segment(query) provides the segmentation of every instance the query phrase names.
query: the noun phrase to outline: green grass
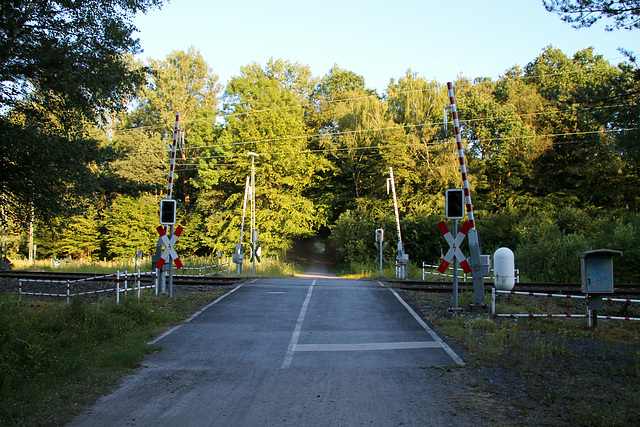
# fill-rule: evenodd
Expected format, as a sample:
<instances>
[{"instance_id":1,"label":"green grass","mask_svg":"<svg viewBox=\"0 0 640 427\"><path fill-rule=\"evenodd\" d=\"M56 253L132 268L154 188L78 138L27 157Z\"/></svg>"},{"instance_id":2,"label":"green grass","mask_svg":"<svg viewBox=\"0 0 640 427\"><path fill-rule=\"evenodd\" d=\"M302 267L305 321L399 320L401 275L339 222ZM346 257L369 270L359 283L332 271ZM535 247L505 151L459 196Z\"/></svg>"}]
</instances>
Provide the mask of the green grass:
<instances>
[{"instance_id":1,"label":"green grass","mask_svg":"<svg viewBox=\"0 0 640 427\"><path fill-rule=\"evenodd\" d=\"M191 294L170 298L165 296L143 295L141 301L134 297L124 297L119 305L113 301L91 304L79 298L73 299L69 305L30 299L18 303L16 295L7 293L0 297L0 426L63 425L84 407L111 389L123 372L137 367L145 355L160 348L145 344L162 329L178 322L207 302L216 298L220 293Z\"/></svg>"},{"instance_id":2,"label":"green grass","mask_svg":"<svg viewBox=\"0 0 640 427\"><path fill-rule=\"evenodd\" d=\"M433 308L450 306L452 298L417 292L412 292L408 297L413 304L424 308L422 312L448 336L453 338L470 353L474 360L463 369L466 383L478 385L480 392L496 400L496 407L504 409L507 419L519 420L513 424L623 426L640 424L640 322L599 320L597 330L589 329L586 319L549 318L535 319L493 318L487 315L463 313L436 314ZM584 302L579 300L522 296L506 296L498 299L497 312L536 313L585 313ZM621 304L605 303L605 313L614 314L621 309ZM627 308L625 314L631 316L639 310L637 306ZM459 300L464 301L469 297L462 292Z\"/></svg>"},{"instance_id":3,"label":"green grass","mask_svg":"<svg viewBox=\"0 0 640 427\"><path fill-rule=\"evenodd\" d=\"M37 260L35 267L26 260L11 260L13 270L27 270L34 269L48 271L104 274L113 273L118 270L122 271L135 272L134 259L130 260L97 261L83 260L74 260L63 264L58 268L53 267L50 260ZM276 258L263 257L260 262L256 262L256 276L271 277L290 277L302 271L294 263L286 262ZM204 267L218 264L218 258L214 256L206 257L185 257L180 259L185 267ZM253 277L253 265L250 261L250 257L246 256L243 264L242 277ZM143 272L152 271L151 258L148 257L138 262L138 268ZM174 274L178 275L185 274L199 274L193 270L178 270L174 268ZM236 276L236 264L230 263L230 272L222 275ZM225 263L231 260L222 256L219 263ZM202 273L211 273L210 269Z\"/></svg>"}]
</instances>

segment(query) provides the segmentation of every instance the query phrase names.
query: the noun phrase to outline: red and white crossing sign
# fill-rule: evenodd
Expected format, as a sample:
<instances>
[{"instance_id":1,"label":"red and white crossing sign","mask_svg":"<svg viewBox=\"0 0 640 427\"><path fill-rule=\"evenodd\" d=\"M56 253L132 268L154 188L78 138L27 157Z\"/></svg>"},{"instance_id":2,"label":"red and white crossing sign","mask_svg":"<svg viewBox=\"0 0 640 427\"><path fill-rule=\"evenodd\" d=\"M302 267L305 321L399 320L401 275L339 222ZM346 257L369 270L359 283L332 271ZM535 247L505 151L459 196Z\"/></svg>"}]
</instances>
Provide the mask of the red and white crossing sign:
<instances>
[{"instance_id":1,"label":"red and white crossing sign","mask_svg":"<svg viewBox=\"0 0 640 427\"><path fill-rule=\"evenodd\" d=\"M468 231L472 228L472 224L470 221L466 221L457 235L455 239L450 231L444 221L437 224L443 235L450 247L443 260L437 270L442 273L444 273L455 255L456 258L465 273L471 273L472 269L461 250L460 251L460 246ZM458 268L455 265L454 268Z\"/></svg>"},{"instance_id":2,"label":"red and white crossing sign","mask_svg":"<svg viewBox=\"0 0 640 427\"><path fill-rule=\"evenodd\" d=\"M165 230L163 226L158 226L157 230L160 236L160 239L165 246L165 249L162 253L160 258L156 264L156 268L160 269L166 261L173 260L177 268L179 269L183 267L178 255L174 248L176 242L183 229L181 226L177 226L171 238L168 237Z\"/></svg>"}]
</instances>

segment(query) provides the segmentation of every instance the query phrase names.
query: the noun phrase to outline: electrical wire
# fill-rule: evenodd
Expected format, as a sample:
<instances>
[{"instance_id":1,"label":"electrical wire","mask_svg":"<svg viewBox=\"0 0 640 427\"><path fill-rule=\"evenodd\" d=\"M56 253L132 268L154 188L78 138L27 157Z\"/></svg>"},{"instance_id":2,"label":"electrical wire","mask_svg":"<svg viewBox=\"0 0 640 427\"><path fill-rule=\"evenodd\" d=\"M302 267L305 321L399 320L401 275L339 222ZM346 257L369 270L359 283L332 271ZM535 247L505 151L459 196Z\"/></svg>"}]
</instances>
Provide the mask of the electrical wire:
<instances>
[{"instance_id":1,"label":"electrical wire","mask_svg":"<svg viewBox=\"0 0 640 427\"><path fill-rule=\"evenodd\" d=\"M222 117L234 117L242 115L250 115L301 108L317 107L317 102L310 100L306 103L302 103L290 106L283 106L243 112L232 112L222 115ZM522 76L493 76L504 81L534 79L544 77L549 78L577 74L590 74L599 70L585 69L574 70L540 75ZM390 96L388 92L386 94L380 95L376 93L368 95L339 99L322 100L320 103L330 105L335 103L350 102L375 98L386 102L390 102ZM168 124L158 124L154 125L141 126L133 128L120 129L113 132L113 136L120 133L133 132L142 130L165 129L169 129L172 127ZM221 118L220 114L213 117L206 117L187 120L183 120L182 124L194 123L203 121L214 122ZM415 93L420 93L434 90L432 86L424 89L415 89L393 92L392 96Z\"/></svg>"}]
</instances>

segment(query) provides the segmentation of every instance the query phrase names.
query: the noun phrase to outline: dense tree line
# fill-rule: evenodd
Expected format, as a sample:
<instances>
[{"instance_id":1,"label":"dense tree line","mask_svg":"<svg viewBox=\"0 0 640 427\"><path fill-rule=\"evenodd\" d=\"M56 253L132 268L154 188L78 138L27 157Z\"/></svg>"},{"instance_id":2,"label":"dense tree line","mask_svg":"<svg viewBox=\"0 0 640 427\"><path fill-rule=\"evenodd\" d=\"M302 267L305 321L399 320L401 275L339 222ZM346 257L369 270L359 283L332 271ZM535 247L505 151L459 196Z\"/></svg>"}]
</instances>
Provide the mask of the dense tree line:
<instances>
[{"instance_id":1,"label":"dense tree line","mask_svg":"<svg viewBox=\"0 0 640 427\"><path fill-rule=\"evenodd\" d=\"M3 167L15 170L3 189L3 218L19 231L34 205L39 252L42 257L132 258L136 246L148 253L155 249L158 205L166 193L169 153L175 112L180 112L184 141L178 149L174 195L179 203L179 223L186 228L177 245L181 254L207 255L218 250L229 254L239 239L244 186L251 162L248 151L256 152L256 221L265 255L285 258L297 240L308 238L329 239L341 263L347 266L374 261L373 231L383 226L389 244L387 259L394 259L395 229L391 197L386 192L390 166L394 170L405 245L413 261L437 263L445 243L435 225L444 218L444 190L461 186L460 170L451 125L446 131L442 115L449 102L445 83L425 79L412 71L391 81L383 94L367 87L363 77L336 65L321 77L313 76L308 66L280 59L246 65L224 88L195 47L140 64L122 51L135 51L135 45L122 45L112 72L129 83L108 97L88 96L102 87L47 89L48 76L16 104L3 104L10 113L1 117L5 134L15 132L20 142L3 147ZM515 249L518 263L529 277L539 279L575 280L579 270L576 254L595 246L626 251L618 270L628 281L640 279L632 267L640 230L638 175L639 160L640 72L632 55L615 67L588 47L570 57L550 45L523 67L514 66L497 79L458 77L455 88L477 222L486 254L504 245ZM122 10L147 9L158 2L120 1ZM67 164L63 177L55 172L54 164ZM86 101L65 105L69 98L83 95ZM41 193L60 192L55 204ZM5 101L17 99L3 93ZM121 27L126 40L128 26Z\"/></svg>"}]
</instances>

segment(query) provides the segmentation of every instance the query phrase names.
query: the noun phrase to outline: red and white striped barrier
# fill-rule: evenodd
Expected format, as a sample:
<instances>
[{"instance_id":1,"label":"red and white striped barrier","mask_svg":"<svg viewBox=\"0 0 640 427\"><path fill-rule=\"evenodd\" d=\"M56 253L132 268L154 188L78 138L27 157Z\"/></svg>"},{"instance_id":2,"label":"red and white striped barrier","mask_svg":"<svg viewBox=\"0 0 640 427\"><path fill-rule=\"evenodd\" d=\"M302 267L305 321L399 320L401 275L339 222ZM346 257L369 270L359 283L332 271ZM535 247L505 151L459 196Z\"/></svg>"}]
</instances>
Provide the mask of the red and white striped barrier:
<instances>
[{"instance_id":1,"label":"red and white striped barrier","mask_svg":"<svg viewBox=\"0 0 640 427\"><path fill-rule=\"evenodd\" d=\"M439 266L435 265L427 264L424 261L422 264L422 281L426 280L426 276L430 275L442 277L453 277L452 272L451 274L444 272L441 273L438 269ZM466 282L467 280L467 275L461 267L458 267L459 277L463 277L463 281ZM520 273L519 269L515 269L516 283L520 283ZM492 275L486 276L485 275L485 279L494 280L495 278L493 274L495 269L490 269ZM452 266L449 266L448 270L452 270ZM430 270L436 270L434 271L428 271Z\"/></svg>"},{"instance_id":2,"label":"red and white striped barrier","mask_svg":"<svg viewBox=\"0 0 640 427\"><path fill-rule=\"evenodd\" d=\"M175 164L176 150L178 138L179 130L179 124L180 114L176 112L176 116L173 135L172 148L170 162L170 169L169 174L167 195L167 199L172 199L172 187L174 174Z\"/></svg>"},{"instance_id":3,"label":"red and white striped barrier","mask_svg":"<svg viewBox=\"0 0 640 427\"><path fill-rule=\"evenodd\" d=\"M229 260L228 262L201 267L182 267L181 271L183 272L186 270L197 270L199 275L194 275L180 274L180 277L204 277L226 272L230 272L230 264ZM209 273L203 274L203 270L207 270L210 269L214 269L216 270ZM227 266L227 269L221 270L220 271L219 267Z\"/></svg>"},{"instance_id":4,"label":"red and white striped barrier","mask_svg":"<svg viewBox=\"0 0 640 427\"><path fill-rule=\"evenodd\" d=\"M463 183L463 189L468 220L470 222L471 228L475 228L475 224L474 215L469 186L466 164L462 142L457 110L453 88L453 84L449 81L447 85L450 102L450 106L452 114L456 141Z\"/></svg>"},{"instance_id":5,"label":"red and white striped barrier","mask_svg":"<svg viewBox=\"0 0 640 427\"><path fill-rule=\"evenodd\" d=\"M581 318L590 318L589 308L587 310L587 314L496 314L496 294L528 295L533 296L578 299L586 299L586 295L572 295L558 294L542 293L528 292L512 291L498 290L494 288L492 290L492 299L491 312L493 316L500 317L508 317L512 318L527 317L531 318L552 317ZM640 318L599 315L596 318L606 320L623 320L640 321ZM603 301L619 302L640 303L640 300L603 297Z\"/></svg>"},{"instance_id":6,"label":"red and white striped barrier","mask_svg":"<svg viewBox=\"0 0 640 427\"><path fill-rule=\"evenodd\" d=\"M120 272L118 271L115 273L74 280L54 280L22 279L19 280L19 298L23 295L34 296L57 297L67 298L68 303L71 297L97 294L109 292L116 292L116 299L119 303L120 292L128 293L128 274L125 270L124 277L124 289L120 289ZM78 284L83 282L102 281L111 277L115 277L115 287L88 291L76 292L71 293L71 285ZM24 290L24 285L29 283L40 284L65 285L65 293L57 292L33 292ZM141 273L138 269L138 273L133 273L138 293L138 298L140 298L141 290L144 289L156 288L156 285L141 286L140 276L145 275L149 275L153 273Z\"/></svg>"},{"instance_id":7,"label":"red and white striped barrier","mask_svg":"<svg viewBox=\"0 0 640 427\"><path fill-rule=\"evenodd\" d=\"M551 318L555 317L564 318L584 318L588 315L580 314L495 314L495 316L500 317L519 318L523 317L532 318Z\"/></svg>"}]
</instances>

